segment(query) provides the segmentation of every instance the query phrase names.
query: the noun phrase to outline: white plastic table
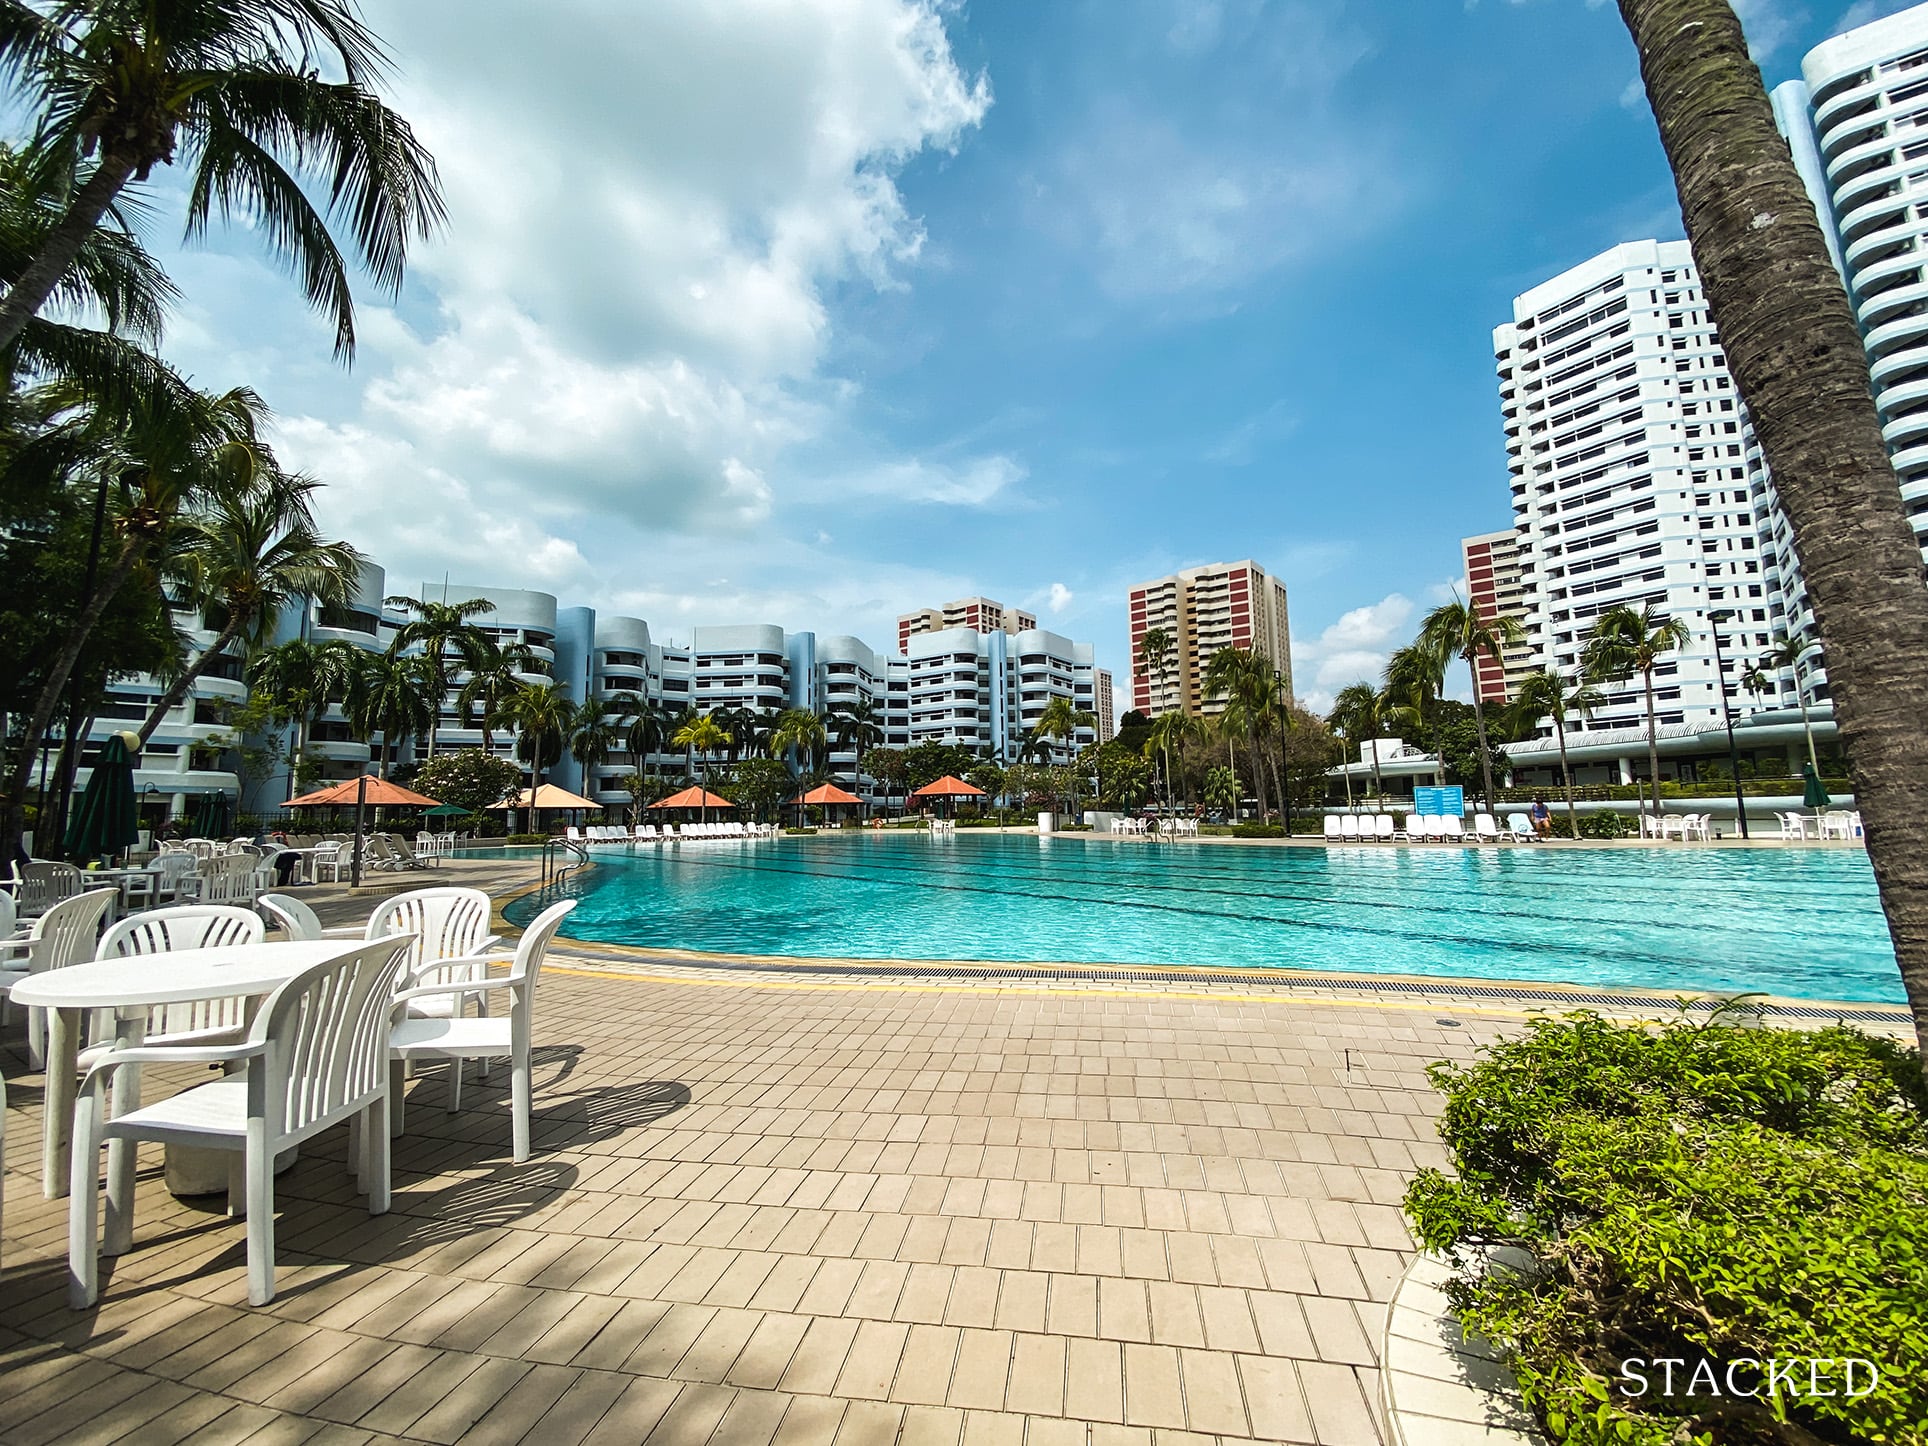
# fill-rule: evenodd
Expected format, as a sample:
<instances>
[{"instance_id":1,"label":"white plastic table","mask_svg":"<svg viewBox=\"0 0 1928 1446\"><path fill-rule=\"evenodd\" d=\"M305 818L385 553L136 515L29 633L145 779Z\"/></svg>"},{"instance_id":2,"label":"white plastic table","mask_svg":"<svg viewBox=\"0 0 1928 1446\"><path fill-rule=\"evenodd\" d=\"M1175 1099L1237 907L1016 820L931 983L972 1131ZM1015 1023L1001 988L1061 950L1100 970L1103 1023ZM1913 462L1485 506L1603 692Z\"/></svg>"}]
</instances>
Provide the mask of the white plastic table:
<instances>
[{"instance_id":1,"label":"white plastic table","mask_svg":"<svg viewBox=\"0 0 1928 1446\"><path fill-rule=\"evenodd\" d=\"M48 1199L68 1194L79 1040L85 1014L110 1009L116 1012L116 1048L137 1045L144 1035L148 1011L152 1006L240 996L259 998L306 969L360 945L360 941L334 940L267 943L151 954L97 961L33 974L12 986L12 1002L49 1010L44 1086L43 1191ZM114 1113L125 1113L139 1106L139 1065L121 1069L114 1091ZM112 1141L109 1147L109 1176L133 1169L134 1152L130 1142Z\"/></svg>"}]
</instances>

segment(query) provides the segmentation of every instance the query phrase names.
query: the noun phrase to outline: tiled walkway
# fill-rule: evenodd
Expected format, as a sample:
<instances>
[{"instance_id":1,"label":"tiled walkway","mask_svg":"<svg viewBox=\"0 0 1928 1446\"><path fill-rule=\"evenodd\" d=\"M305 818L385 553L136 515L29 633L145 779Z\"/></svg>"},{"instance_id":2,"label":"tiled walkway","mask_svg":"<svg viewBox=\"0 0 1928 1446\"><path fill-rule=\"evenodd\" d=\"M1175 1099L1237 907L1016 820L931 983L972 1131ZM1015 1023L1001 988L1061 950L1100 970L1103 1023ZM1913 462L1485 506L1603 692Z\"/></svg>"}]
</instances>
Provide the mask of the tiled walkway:
<instances>
[{"instance_id":1,"label":"tiled walkway","mask_svg":"<svg viewBox=\"0 0 1928 1446\"><path fill-rule=\"evenodd\" d=\"M298 1441L835 1443L922 1446L1117 1446L1259 1440L1348 1445L1379 1442L1375 1358L1386 1302L1411 1249L1396 1204L1412 1169L1437 1161L1424 1063L1469 1052L1491 1021L1246 994L855 982L805 985L741 975L669 981L571 969L559 958L540 998L535 1159L510 1165L504 1074L447 1115L439 1073L414 1081L391 1215L371 1220L348 1189L339 1136L323 1137L279 1183L280 1296L262 1311L246 1307L240 1231L208 1202L179 1203L162 1188L158 1154L144 1154L134 1252L111 1264L97 1312L74 1314L64 1305L64 1210L39 1198L39 1080L25 1071L17 1017L6 1038L8 1196L0 1280L0 1440L9 1443Z\"/></svg>"}]
</instances>

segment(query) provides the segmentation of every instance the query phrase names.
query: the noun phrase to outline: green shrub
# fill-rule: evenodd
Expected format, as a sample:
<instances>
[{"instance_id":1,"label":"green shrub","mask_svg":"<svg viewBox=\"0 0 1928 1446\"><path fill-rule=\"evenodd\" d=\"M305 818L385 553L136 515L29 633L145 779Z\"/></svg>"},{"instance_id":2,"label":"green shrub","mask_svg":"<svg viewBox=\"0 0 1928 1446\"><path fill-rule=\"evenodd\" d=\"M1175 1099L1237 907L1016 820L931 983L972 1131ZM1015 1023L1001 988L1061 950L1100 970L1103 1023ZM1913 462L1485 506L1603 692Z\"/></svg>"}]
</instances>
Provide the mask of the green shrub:
<instances>
[{"instance_id":1,"label":"green shrub","mask_svg":"<svg viewBox=\"0 0 1928 1446\"><path fill-rule=\"evenodd\" d=\"M504 840L505 844L512 845L538 845L546 843L549 839L550 835L539 833L517 833L507 835Z\"/></svg>"},{"instance_id":2,"label":"green shrub","mask_svg":"<svg viewBox=\"0 0 1928 1446\"><path fill-rule=\"evenodd\" d=\"M1283 826L1253 823L1241 823L1229 827L1229 835L1236 838L1282 838L1286 835Z\"/></svg>"},{"instance_id":3,"label":"green shrub","mask_svg":"<svg viewBox=\"0 0 1928 1446\"><path fill-rule=\"evenodd\" d=\"M1578 814L1578 830L1577 835L1561 809L1554 804L1552 828L1553 835L1564 838L1599 839L1617 839L1630 836L1637 831L1637 821L1616 811Z\"/></svg>"},{"instance_id":4,"label":"green shrub","mask_svg":"<svg viewBox=\"0 0 1928 1446\"><path fill-rule=\"evenodd\" d=\"M1809 1032L1678 1021L1647 1031L1580 1014L1531 1023L1525 1035L1492 1046L1473 1066L1434 1065L1429 1075L1447 1097L1441 1130L1459 1178L1422 1170L1405 1198L1417 1235L1430 1250L1516 1245L1535 1257L1534 1270L1480 1269L1468 1253L1448 1293L1463 1323L1505 1351L1527 1399L1555 1442L1762 1446L1786 1442L1928 1444L1928 1094L1915 1051L1841 1027ZM1716 1381L1761 1387L1750 1361L1854 1357L1874 1363L1881 1382L1862 1398L1763 1391L1759 1398L1683 1393L1694 1362L1710 1361ZM1674 1395L1630 1393L1623 1361L1683 1359Z\"/></svg>"}]
</instances>

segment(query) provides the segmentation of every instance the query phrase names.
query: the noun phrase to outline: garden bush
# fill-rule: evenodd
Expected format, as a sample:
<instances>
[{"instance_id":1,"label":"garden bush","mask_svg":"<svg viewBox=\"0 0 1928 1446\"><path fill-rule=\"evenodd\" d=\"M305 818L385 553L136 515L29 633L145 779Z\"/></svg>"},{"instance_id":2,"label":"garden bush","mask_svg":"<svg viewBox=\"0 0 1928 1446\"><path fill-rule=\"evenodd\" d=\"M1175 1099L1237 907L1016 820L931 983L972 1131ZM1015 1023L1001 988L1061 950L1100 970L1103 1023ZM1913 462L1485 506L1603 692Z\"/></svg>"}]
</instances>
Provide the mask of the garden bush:
<instances>
[{"instance_id":1,"label":"garden bush","mask_svg":"<svg viewBox=\"0 0 1928 1446\"><path fill-rule=\"evenodd\" d=\"M1439 1063L1428 1073L1447 1100L1441 1127L1459 1178L1423 1170L1408 1191L1405 1208L1426 1248L1452 1253L1460 1271L1447 1292L1462 1322L1505 1353L1527 1400L1554 1441L1591 1446L1806 1446L1810 1443L1928 1444L1928 1097L1917 1052L1839 1026L1814 1032L1735 1026L1732 1013L1645 1030L1582 1014L1535 1022L1467 1067ZM1481 1246L1523 1247L1536 1262L1526 1271L1482 1266ZM1625 1362L1677 1360L1672 1393L1663 1393L1663 1366L1646 1366L1643 1391ZM1854 1357L1878 1371L1845 1381L1840 1363ZM1772 1377L1759 1362L1801 1363Z\"/></svg>"},{"instance_id":2,"label":"garden bush","mask_svg":"<svg viewBox=\"0 0 1928 1446\"><path fill-rule=\"evenodd\" d=\"M551 835L539 833L517 833L507 835L503 842L508 845L537 845L547 843Z\"/></svg>"}]
</instances>

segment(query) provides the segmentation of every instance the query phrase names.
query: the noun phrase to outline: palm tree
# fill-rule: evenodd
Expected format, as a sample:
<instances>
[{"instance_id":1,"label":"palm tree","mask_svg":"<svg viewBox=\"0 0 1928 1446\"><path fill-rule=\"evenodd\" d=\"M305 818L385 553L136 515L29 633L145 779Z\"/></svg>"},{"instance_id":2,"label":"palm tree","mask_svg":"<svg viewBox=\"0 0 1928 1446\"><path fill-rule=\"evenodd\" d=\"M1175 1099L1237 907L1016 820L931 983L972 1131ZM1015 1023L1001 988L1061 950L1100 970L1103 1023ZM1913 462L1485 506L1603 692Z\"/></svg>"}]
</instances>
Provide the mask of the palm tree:
<instances>
[{"instance_id":1,"label":"palm tree","mask_svg":"<svg viewBox=\"0 0 1928 1446\"><path fill-rule=\"evenodd\" d=\"M1525 632L1518 619L1506 616L1485 617L1477 607L1457 599L1433 610L1422 622L1417 643L1440 660L1455 656L1463 660L1469 670L1486 808L1491 814L1495 794L1479 674L1480 659L1502 660L1504 646L1524 640Z\"/></svg>"},{"instance_id":2,"label":"palm tree","mask_svg":"<svg viewBox=\"0 0 1928 1446\"><path fill-rule=\"evenodd\" d=\"M356 668L359 650L344 642L316 642L300 638L257 652L246 669L249 686L261 693L276 720L296 726L296 738L291 771L298 784L305 764L308 736L313 724L333 701L344 695Z\"/></svg>"},{"instance_id":3,"label":"palm tree","mask_svg":"<svg viewBox=\"0 0 1928 1446\"><path fill-rule=\"evenodd\" d=\"M624 741L640 773L649 778L654 756L666 751L674 726L669 708L659 700L647 699L633 691L616 695L612 702L626 722Z\"/></svg>"},{"instance_id":4,"label":"palm tree","mask_svg":"<svg viewBox=\"0 0 1928 1446\"><path fill-rule=\"evenodd\" d=\"M816 756L827 747L828 738L823 719L809 709L789 709L784 711L767 744L772 757L780 758L794 749L801 761L801 772L806 775L814 772ZM804 826L804 805L798 802L798 827Z\"/></svg>"},{"instance_id":5,"label":"palm tree","mask_svg":"<svg viewBox=\"0 0 1928 1446\"><path fill-rule=\"evenodd\" d=\"M1266 723L1271 693L1270 664L1251 650L1229 646L1219 649L1209 661L1203 682L1205 694L1223 699L1223 721L1228 728L1236 728L1244 732L1254 771L1254 784L1261 811L1261 824L1269 824L1269 810L1264 783L1264 765L1258 745L1259 734Z\"/></svg>"},{"instance_id":6,"label":"palm tree","mask_svg":"<svg viewBox=\"0 0 1928 1446\"><path fill-rule=\"evenodd\" d=\"M1201 732L1200 720L1182 710L1174 709L1161 714L1153 723L1144 746L1145 756L1162 755L1164 762L1165 802L1169 810L1176 797L1175 780L1172 764L1172 754L1175 749L1182 755L1184 743L1199 737Z\"/></svg>"},{"instance_id":7,"label":"palm tree","mask_svg":"<svg viewBox=\"0 0 1928 1446\"><path fill-rule=\"evenodd\" d=\"M1897 958L1928 1069L1928 858L1915 839L1914 817L1928 789L1928 740L1919 723L1928 713L1928 591L1869 387L1866 355L1854 315L1785 142L1781 138L1739 20L1727 0L1620 0L1682 201L1682 210L1726 360L1753 421L1803 565L1809 597L1828 656L1832 700Z\"/></svg>"},{"instance_id":8,"label":"palm tree","mask_svg":"<svg viewBox=\"0 0 1928 1446\"><path fill-rule=\"evenodd\" d=\"M494 751L493 732L501 719L500 710L503 703L526 685L526 677L542 672L542 660L528 644L513 639L497 643L480 634L487 646L479 650L479 657L457 694L457 708L464 727L477 725L482 734L483 748L492 756Z\"/></svg>"},{"instance_id":9,"label":"palm tree","mask_svg":"<svg viewBox=\"0 0 1928 1446\"><path fill-rule=\"evenodd\" d=\"M852 787L859 785L864 754L884 741L883 717L874 699L864 697L853 703L841 704L831 710L829 722L836 750L853 752L854 757Z\"/></svg>"},{"instance_id":10,"label":"palm tree","mask_svg":"<svg viewBox=\"0 0 1928 1446\"><path fill-rule=\"evenodd\" d=\"M352 359L356 333L347 264L324 218L307 199L301 178L328 189L330 215L346 226L359 261L384 295L398 294L410 239L432 235L445 218L433 161L402 118L387 108L371 89L388 65L379 43L344 0L171 0L164 4L122 4L99 0L58 0L50 6L9 0L0 5L0 62L15 72L38 113L31 155L70 184L65 206L0 304L0 350L10 346L51 297L127 187L179 158L188 166L186 234L198 238L212 219L235 217L265 239L279 260L301 276L308 301L335 323L337 357Z\"/></svg>"},{"instance_id":11,"label":"palm tree","mask_svg":"<svg viewBox=\"0 0 1928 1446\"><path fill-rule=\"evenodd\" d=\"M394 655L347 648L352 658L343 690L343 707L351 727L366 742L379 732L383 739L377 765L378 776L386 776L399 743L405 738L418 736L430 726L437 702L436 681L428 659L419 655ZM343 643L322 646L348 647Z\"/></svg>"},{"instance_id":12,"label":"palm tree","mask_svg":"<svg viewBox=\"0 0 1928 1446\"><path fill-rule=\"evenodd\" d=\"M700 818L707 822L707 761L709 755L728 748L733 740L710 715L692 713L686 717L670 738L671 745L685 748L696 758L701 769L700 781L705 797L701 807Z\"/></svg>"},{"instance_id":13,"label":"palm tree","mask_svg":"<svg viewBox=\"0 0 1928 1446\"><path fill-rule=\"evenodd\" d=\"M284 606L298 600L343 607L350 601L365 558L346 542L324 542L314 525L310 499L319 483L264 466L255 486L238 493L218 493L205 507L190 512L162 572L174 585L177 602L221 621L216 636L156 702L138 733L143 746L196 680L237 640L257 646Z\"/></svg>"},{"instance_id":14,"label":"palm tree","mask_svg":"<svg viewBox=\"0 0 1928 1446\"><path fill-rule=\"evenodd\" d=\"M1051 698L1041 713L1033 728L1032 738L1047 743L1045 756L1050 757L1049 745L1053 743L1067 748L1080 728L1095 728L1095 718L1091 713L1078 710L1069 696L1059 695ZM1067 771L1065 777L1069 780L1067 803L1069 811L1075 811L1076 771Z\"/></svg>"},{"instance_id":15,"label":"palm tree","mask_svg":"<svg viewBox=\"0 0 1928 1446\"><path fill-rule=\"evenodd\" d=\"M486 670L498 654L488 636L469 619L495 611L495 605L487 599L476 598L453 604L400 595L387 597L384 604L414 615L397 630L388 650L394 654L416 646L431 660L443 692L437 697L437 723L447 687L447 658L453 653L461 662L464 671L474 673ZM435 756L438 727L432 722L427 739L427 757Z\"/></svg>"},{"instance_id":16,"label":"palm tree","mask_svg":"<svg viewBox=\"0 0 1928 1446\"><path fill-rule=\"evenodd\" d=\"M107 418L95 406L75 406L40 438L33 464L50 467L52 485L85 485L94 491L102 541L99 570L89 569L92 587L67 629L50 642L49 661L37 696L19 732L24 739L43 739L64 697L76 663L107 608L142 564L151 563L176 533L183 508L202 498L252 485L266 452L256 435L265 410L255 393L241 387L215 397L192 392L181 398L138 400L126 419ZM0 794L0 849L16 849L24 821L24 801L38 750L25 746L16 751ZM23 459L16 453L10 471L20 470Z\"/></svg>"},{"instance_id":17,"label":"palm tree","mask_svg":"<svg viewBox=\"0 0 1928 1446\"><path fill-rule=\"evenodd\" d=\"M560 761L576 715L575 708L563 686L552 683L523 685L501 703L497 711L498 721L516 730L516 755L532 772L532 819L534 794L543 784L545 771Z\"/></svg>"},{"instance_id":18,"label":"palm tree","mask_svg":"<svg viewBox=\"0 0 1928 1446\"><path fill-rule=\"evenodd\" d=\"M1569 716L1583 720L1606 701L1605 694L1578 677L1570 683L1558 670L1542 670L1521 678L1511 710L1511 719L1516 737L1530 732L1542 718L1550 717L1554 723L1571 834L1577 838L1579 834L1573 791L1573 779L1565 741L1566 720Z\"/></svg>"},{"instance_id":19,"label":"palm tree","mask_svg":"<svg viewBox=\"0 0 1928 1446\"><path fill-rule=\"evenodd\" d=\"M624 735L621 713L609 700L590 698L576 705L567 728L570 754L582 769L585 789L596 783L595 770L604 764Z\"/></svg>"},{"instance_id":20,"label":"palm tree","mask_svg":"<svg viewBox=\"0 0 1928 1446\"><path fill-rule=\"evenodd\" d=\"M1140 638L1138 650L1138 662L1144 670L1148 681L1156 677L1163 683L1162 675L1172 651L1172 638L1164 628L1151 628Z\"/></svg>"},{"instance_id":21,"label":"palm tree","mask_svg":"<svg viewBox=\"0 0 1928 1446\"><path fill-rule=\"evenodd\" d=\"M1638 673L1642 678L1645 696L1648 746L1654 816L1661 813L1653 671L1662 656L1686 646L1690 635L1682 619L1658 616L1650 602L1637 609L1624 605L1605 611L1596 620L1582 651L1582 666L1589 680L1623 683Z\"/></svg>"},{"instance_id":22,"label":"palm tree","mask_svg":"<svg viewBox=\"0 0 1928 1446\"><path fill-rule=\"evenodd\" d=\"M1387 715L1393 706L1389 695L1374 688L1370 683L1362 681L1343 688L1336 697L1329 721L1334 729L1343 733L1355 747L1361 741L1372 742L1372 765L1376 797L1383 800L1384 792L1377 741L1384 735L1389 725ZM1350 807L1350 776L1348 759L1347 786Z\"/></svg>"},{"instance_id":23,"label":"palm tree","mask_svg":"<svg viewBox=\"0 0 1928 1446\"><path fill-rule=\"evenodd\" d=\"M1775 636L1769 649L1755 666L1755 670L1794 671L1801 656L1813 646L1812 641L1803 636ZM1794 679L1795 694L1801 717L1810 763L1817 777L1819 773L1818 755L1805 696L1797 672ZM1742 682L1758 695L1768 688L1755 690L1747 675Z\"/></svg>"}]
</instances>

